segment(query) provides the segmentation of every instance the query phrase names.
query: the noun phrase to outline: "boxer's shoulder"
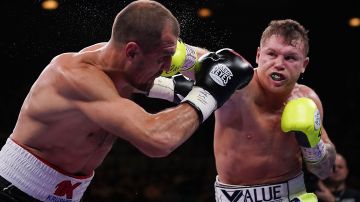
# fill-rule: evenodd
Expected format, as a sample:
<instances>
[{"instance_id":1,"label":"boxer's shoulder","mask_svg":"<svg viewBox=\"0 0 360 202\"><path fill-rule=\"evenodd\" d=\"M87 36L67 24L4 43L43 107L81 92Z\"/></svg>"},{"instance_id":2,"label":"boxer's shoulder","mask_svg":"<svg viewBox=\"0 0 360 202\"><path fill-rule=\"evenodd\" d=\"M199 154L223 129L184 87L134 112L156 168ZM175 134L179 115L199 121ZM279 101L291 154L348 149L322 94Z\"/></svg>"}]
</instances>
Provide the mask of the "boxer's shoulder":
<instances>
[{"instance_id":1,"label":"boxer's shoulder","mask_svg":"<svg viewBox=\"0 0 360 202\"><path fill-rule=\"evenodd\" d=\"M314 90L310 87L306 85L300 84L296 84L293 89L291 93L290 99L302 97L315 97L317 96Z\"/></svg>"}]
</instances>

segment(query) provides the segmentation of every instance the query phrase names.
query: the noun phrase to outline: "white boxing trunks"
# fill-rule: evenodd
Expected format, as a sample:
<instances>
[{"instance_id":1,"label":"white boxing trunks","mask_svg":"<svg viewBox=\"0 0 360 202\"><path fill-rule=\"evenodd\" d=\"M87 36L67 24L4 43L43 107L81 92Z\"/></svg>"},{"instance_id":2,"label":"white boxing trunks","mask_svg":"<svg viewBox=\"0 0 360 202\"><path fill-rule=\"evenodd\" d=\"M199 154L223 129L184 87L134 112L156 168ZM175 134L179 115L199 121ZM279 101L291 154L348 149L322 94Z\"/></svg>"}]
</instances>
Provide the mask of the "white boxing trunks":
<instances>
[{"instance_id":1,"label":"white boxing trunks","mask_svg":"<svg viewBox=\"0 0 360 202\"><path fill-rule=\"evenodd\" d=\"M306 190L304 182L303 173L302 173L292 179L281 183L263 185L245 186L224 184L219 181L218 176L216 177L215 186L215 194L216 202L278 202L301 201L312 202L317 201L315 194L311 193L306 193Z\"/></svg>"},{"instance_id":2,"label":"white boxing trunks","mask_svg":"<svg viewBox=\"0 0 360 202\"><path fill-rule=\"evenodd\" d=\"M58 171L48 165L10 139L9 137L0 152L0 175L5 179L11 183L11 185L16 187L23 192L36 199L41 201L52 202L79 202L91 181L94 175L94 172L88 176L81 177L73 176L69 176Z\"/></svg>"}]
</instances>

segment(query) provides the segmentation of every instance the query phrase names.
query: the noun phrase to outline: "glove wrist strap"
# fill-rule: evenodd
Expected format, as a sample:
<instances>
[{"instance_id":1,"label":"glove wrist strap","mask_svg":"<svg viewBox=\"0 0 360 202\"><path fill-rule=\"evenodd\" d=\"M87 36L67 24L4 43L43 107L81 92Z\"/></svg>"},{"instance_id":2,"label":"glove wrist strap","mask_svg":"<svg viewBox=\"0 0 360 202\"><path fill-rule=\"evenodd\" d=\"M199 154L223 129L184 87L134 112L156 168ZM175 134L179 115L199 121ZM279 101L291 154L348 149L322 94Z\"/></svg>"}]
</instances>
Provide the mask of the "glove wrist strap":
<instances>
[{"instance_id":1,"label":"glove wrist strap","mask_svg":"<svg viewBox=\"0 0 360 202\"><path fill-rule=\"evenodd\" d=\"M153 87L150 90L148 94L148 97L153 98L158 98L167 100L171 102L173 102L174 98L174 85L173 80L165 77L157 77L154 81Z\"/></svg>"},{"instance_id":2,"label":"glove wrist strap","mask_svg":"<svg viewBox=\"0 0 360 202\"><path fill-rule=\"evenodd\" d=\"M209 92L202 88L194 86L192 90L189 93L182 101L183 102L187 102L189 103L199 111L200 121L201 122L205 121L212 113L212 112L216 110L217 106L217 103L215 99Z\"/></svg>"},{"instance_id":3,"label":"glove wrist strap","mask_svg":"<svg viewBox=\"0 0 360 202\"><path fill-rule=\"evenodd\" d=\"M181 68L181 71L187 71L193 68L194 68L195 65L197 60L197 54L193 47L189 45L185 44L186 52L185 59L183 64Z\"/></svg>"},{"instance_id":4,"label":"glove wrist strap","mask_svg":"<svg viewBox=\"0 0 360 202\"><path fill-rule=\"evenodd\" d=\"M326 150L324 142L323 142L321 138L319 142L315 147L307 148L309 147L301 147L302 153L305 160L306 161L311 163L315 163L321 161L324 157L326 153Z\"/></svg>"}]
</instances>

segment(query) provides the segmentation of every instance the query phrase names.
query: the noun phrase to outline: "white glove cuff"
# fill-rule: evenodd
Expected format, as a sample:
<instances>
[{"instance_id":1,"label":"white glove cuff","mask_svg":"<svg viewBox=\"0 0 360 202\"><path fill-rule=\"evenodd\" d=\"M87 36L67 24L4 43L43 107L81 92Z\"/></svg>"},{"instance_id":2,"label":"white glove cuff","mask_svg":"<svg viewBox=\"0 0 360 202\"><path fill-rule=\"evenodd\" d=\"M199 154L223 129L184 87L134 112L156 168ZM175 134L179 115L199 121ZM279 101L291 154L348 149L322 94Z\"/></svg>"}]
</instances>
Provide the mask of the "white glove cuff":
<instances>
[{"instance_id":1,"label":"white glove cuff","mask_svg":"<svg viewBox=\"0 0 360 202\"><path fill-rule=\"evenodd\" d=\"M326 154L326 150L324 142L323 142L321 138L319 142L315 147L309 148L305 147L301 147L302 153L305 160L306 161L311 163L315 163L321 161L324 157Z\"/></svg>"},{"instance_id":2,"label":"white glove cuff","mask_svg":"<svg viewBox=\"0 0 360 202\"><path fill-rule=\"evenodd\" d=\"M212 112L216 110L217 106L217 102L213 96L207 91L202 88L195 86L194 86L187 96L181 101L184 102L188 102L192 105L199 111L201 112L200 116L201 122L205 121L212 113Z\"/></svg>"},{"instance_id":3,"label":"white glove cuff","mask_svg":"<svg viewBox=\"0 0 360 202\"><path fill-rule=\"evenodd\" d=\"M157 77L154 81L153 87L150 90L148 94L148 97L153 98L158 98L167 100L171 102L173 102L174 98L174 83L172 79L164 77Z\"/></svg>"},{"instance_id":4,"label":"white glove cuff","mask_svg":"<svg viewBox=\"0 0 360 202\"><path fill-rule=\"evenodd\" d=\"M191 69L195 66L197 59L197 54L193 47L189 45L185 44L186 49L186 53L184 62L181 68L181 71L187 71Z\"/></svg>"}]
</instances>

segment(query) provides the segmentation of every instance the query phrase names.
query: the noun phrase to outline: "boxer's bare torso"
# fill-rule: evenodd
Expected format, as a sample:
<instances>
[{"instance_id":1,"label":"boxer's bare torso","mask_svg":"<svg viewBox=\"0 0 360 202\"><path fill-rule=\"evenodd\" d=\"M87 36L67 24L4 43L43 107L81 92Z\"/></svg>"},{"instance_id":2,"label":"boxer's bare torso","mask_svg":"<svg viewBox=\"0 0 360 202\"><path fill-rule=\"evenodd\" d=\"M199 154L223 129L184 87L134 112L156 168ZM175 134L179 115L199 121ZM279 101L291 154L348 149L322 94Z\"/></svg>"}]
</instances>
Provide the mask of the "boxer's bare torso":
<instances>
[{"instance_id":1,"label":"boxer's bare torso","mask_svg":"<svg viewBox=\"0 0 360 202\"><path fill-rule=\"evenodd\" d=\"M301 172L301 151L293 134L286 134L282 132L280 126L281 114L287 100L312 94L312 90L305 86L297 84L289 97L282 102L279 102L271 98L266 98L265 94L261 95L261 91L256 82L256 77L246 88L234 94L231 98L220 110L216 111L216 117L214 142L217 170L221 182L229 184L240 185L248 185L265 184L285 181L294 177Z\"/></svg>"},{"instance_id":2,"label":"boxer's bare torso","mask_svg":"<svg viewBox=\"0 0 360 202\"><path fill-rule=\"evenodd\" d=\"M157 49L150 53L137 56L138 59L131 62L124 58L126 54L120 54L119 47L110 43L99 43L88 47L77 53L64 53L54 58L41 74L32 87L22 106L15 129L11 135L11 139L38 157L59 170L72 175L90 175L94 169L100 165L110 150L117 136L130 143L146 155L154 157L166 156L190 137L198 126L198 115L192 106L188 104L183 104L156 114L147 113L144 109L130 99L136 88L144 91L150 89L153 84L154 79L170 66L171 58L176 48L176 36L165 34L171 43L165 42Z\"/></svg>"},{"instance_id":3,"label":"boxer's bare torso","mask_svg":"<svg viewBox=\"0 0 360 202\"><path fill-rule=\"evenodd\" d=\"M85 175L89 174L98 166L99 166L111 148L117 137L110 134L88 118L74 106L73 98L70 96L76 96L76 85L66 78L71 74L81 74L82 71L91 71L98 76L108 79L110 85L110 79L106 77L104 73L91 64L91 60L87 60L88 56L84 56L74 53L67 53L59 56L52 61L46 68L42 74L32 87L24 102L15 128L11 136L14 141L37 156L51 164L57 168L70 174Z\"/></svg>"}]
</instances>

